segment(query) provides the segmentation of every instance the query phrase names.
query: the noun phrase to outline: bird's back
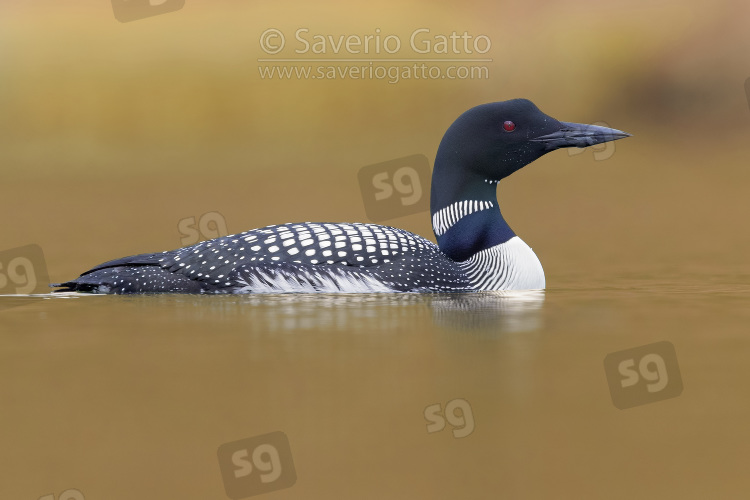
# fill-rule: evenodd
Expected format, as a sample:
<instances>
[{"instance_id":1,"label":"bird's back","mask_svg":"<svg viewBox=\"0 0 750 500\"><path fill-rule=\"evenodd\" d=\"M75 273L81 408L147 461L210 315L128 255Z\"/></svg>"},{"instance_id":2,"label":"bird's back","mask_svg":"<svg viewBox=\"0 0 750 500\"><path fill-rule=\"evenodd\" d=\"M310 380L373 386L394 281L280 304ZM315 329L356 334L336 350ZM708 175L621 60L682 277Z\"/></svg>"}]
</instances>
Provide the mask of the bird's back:
<instances>
[{"instance_id":1,"label":"bird's back","mask_svg":"<svg viewBox=\"0 0 750 500\"><path fill-rule=\"evenodd\" d=\"M464 291L470 288L464 270L443 254L435 244L417 235L401 229L371 224L351 223L292 223L266 227L207 241L172 251L128 257L105 263L88 271L75 280L60 284L67 291L102 293L232 293L345 292L355 293L386 292Z\"/></svg>"}]
</instances>

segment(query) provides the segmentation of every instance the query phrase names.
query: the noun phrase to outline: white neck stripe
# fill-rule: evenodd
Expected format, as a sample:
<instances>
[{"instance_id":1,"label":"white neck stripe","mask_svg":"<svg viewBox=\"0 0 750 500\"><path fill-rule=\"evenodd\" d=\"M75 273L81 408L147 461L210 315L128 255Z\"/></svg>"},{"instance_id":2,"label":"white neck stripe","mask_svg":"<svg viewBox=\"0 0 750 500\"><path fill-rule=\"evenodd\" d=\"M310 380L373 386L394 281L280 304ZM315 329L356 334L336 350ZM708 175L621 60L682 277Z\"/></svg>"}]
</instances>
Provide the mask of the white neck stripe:
<instances>
[{"instance_id":1,"label":"white neck stripe","mask_svg":"<svg viewBox=\"0 0 750 500\"><path fill-rule=\"evenodd\" d=\"M488 209L493 207L494 203L488 201L470 200L463 200L452 204L436 212L432 217L432 223L434 232L438 236L442 235L462 218L472 213Z\"/></svg>"}]
</instances>

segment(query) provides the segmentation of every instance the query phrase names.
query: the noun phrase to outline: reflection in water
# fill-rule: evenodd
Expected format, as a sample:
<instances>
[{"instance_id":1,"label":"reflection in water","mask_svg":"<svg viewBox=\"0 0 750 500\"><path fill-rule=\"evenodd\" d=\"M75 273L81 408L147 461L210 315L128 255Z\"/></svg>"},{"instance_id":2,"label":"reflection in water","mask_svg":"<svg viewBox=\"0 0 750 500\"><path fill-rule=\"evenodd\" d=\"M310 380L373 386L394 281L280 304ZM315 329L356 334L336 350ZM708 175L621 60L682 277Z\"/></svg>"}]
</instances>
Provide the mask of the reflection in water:
<instances>
[{"instance_id":1,"label":"reflection in water","mask_svg":"<svg viewBox=\"0 0 750 500\"><path fill-rule=\"evenodd\" d=\"M16 307L28 305L55 298L76 298L72 295L64 296L57 296L49 293L47 294L8 294L0 295L0 311L2 311Z\"/></svg>"},{"instance_id":2,"label":"reflection in water","mask_svg":"<svg viewBox=\"0 0 750 500\"><path fill-rule=\"evenodd\" d=\"M202 320L221 321L247 325L252 331L267 332L299 332L317 330L349 332L382 331L398 330L413 324L424 323L426 314L420 309L425 300L416 294L257 294L252 295L198 296L161 296L163 300L181 304L190 303L192 313Z\"/></svg>"},{"instance_id":3,"label":"reflection in water","mask_svg":"<svg viewBox=\"0 0 750 500\"><path fill-rule=\"evenodd\" d=\"M168 296L170 301L189 302L196 307L190 309L203 316L220 314L222 319L250 323L255 328L267 332L287 332L319 330L359 332L376 330L388 331L406 328L422 329L431 319L438 327L463 330L491 329L495 331L530 331L541 327L541 311L545 295L540 291L519 292L490 292L455 294L271 294L220 296Z\"/></svg>"},{"instance_id":4,"label":"reflection in water","mask_svg":"<svg viewBox=\"0 0 750 500\"><path fill-rule=\"evenodd\" d=\"M526 291L522 292L489 292L444 294L274 294L240 295L156 295L110 296L70 293L6 297L5 306L12 307L46 299L84 299L98 297L102 304L114 305L118 302L153 308L148 314L176 314L179 321L192 320L216 323L236 323L246 325L252 330L266 332L287 332L319 330L358 332L365 331L388 331L406 328L422 329L430 320L437 326L453 330L485 330L518 332L538 329L542 326L541 311L545 296L543 291Z\"/></svg>"},{"instance_id":5,"label":"reflection in water","mask_svg":"<svg viewBox=\"0 0 750 500\"><path fill-rule=\"evenodd\" d=\"M436 324L445 328L461 330L477 330L491 329L497 331L519 332L539 329L542 325L541 312L545 297L544 291L529 291L497 292L482 292L466 294L447 294L433 295L430 304L433 314L433 319Z\"/></svg>"}]
</instances>

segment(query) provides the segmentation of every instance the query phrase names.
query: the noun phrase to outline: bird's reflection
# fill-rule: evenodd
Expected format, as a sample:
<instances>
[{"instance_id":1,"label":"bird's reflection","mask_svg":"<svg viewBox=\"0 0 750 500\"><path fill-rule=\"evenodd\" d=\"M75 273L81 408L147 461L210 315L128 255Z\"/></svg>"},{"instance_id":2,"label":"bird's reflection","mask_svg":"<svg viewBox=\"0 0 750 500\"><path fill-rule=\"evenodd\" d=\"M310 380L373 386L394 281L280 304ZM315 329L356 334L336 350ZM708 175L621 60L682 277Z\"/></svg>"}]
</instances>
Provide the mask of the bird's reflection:
<instances>
[{"instance_id":1,"label":"bird's reflection","mask_svg":"<svg viewBox=\"0 0 750 500\"><path fill-rule=\"evenodd\" d=\"M391 332L424 330L432 325L449 330L507 332L534 331L542 326L542 308L545 297L543 290L517 292L484 292L440 294L262 294L240 295L179 295L175 294L119 296L97 296L114 306L119 300L144 308L142 316L173 314L175 323L185 321L204 321L214 325L235 325L258 332L274 333L318 330L350 332ZM85 298L83 294L70 294L70 298ZM52 298L62 298L65 294L55 294Z\"/></svg>"},{"instance_id":2,"label":"bird's reflection","mask_svg":"<svg viewBox=\"0 0 750 500\"><path fill-rule=\"evenodd\" d=\"M215 314L220 311L224 314L247 319L255 326L269 332L321 330L346 331L354 332L380 330L386 331L423 329L431 324L445 329L456 330L486 330L516 332L536 330L542 326L541 312L545 296L543 291L525 291L521 292L486 292L455 294L293 294L226 296L204 301L205 297L194 297L199 311L208 305L207 314Z\"/></svg>"},{"instance_id":3,"label":"bird's reflection","mask_svg":"<svg viewBox=\"0 0 750 500\"><path fill-rule=\"evenodd\" d=\"M33 304L37 304L45 300L49 300L55 298L71 298L69 297L56 297L51 293L49 294L4 294L0 295L0 311L2 311L20 306L24 306Z\"/></svg>"},{"instance_id":4,"label":"bird's reflection","mask_svg":"<svg viewBox=\"0 0 750 500\"><path fill-rule=\"evenodd\" d=\"M394 331L424 321L425 314L420 304L425 301L416 294L256 294L215 297L211 302L209 314L214 314L218 311L234 320L251 324L253 329L268 332L286 332L290 333L315 330L351 332Z\"/></svg>"},{"instance_id":5,"label":"bird's reflection","mask_svg":"<svg viewBox=\"0 0 750 500\"><path fill-rule=\"evenodd\" d=\"M486 330L516 332L536 330L542 327L542 321L541 312L545 296L543 291L532 290L532 291L485 292L454 294L434 294L429 304L435 324L444 328L456 330Z\"/></svg>"}]
</instances>

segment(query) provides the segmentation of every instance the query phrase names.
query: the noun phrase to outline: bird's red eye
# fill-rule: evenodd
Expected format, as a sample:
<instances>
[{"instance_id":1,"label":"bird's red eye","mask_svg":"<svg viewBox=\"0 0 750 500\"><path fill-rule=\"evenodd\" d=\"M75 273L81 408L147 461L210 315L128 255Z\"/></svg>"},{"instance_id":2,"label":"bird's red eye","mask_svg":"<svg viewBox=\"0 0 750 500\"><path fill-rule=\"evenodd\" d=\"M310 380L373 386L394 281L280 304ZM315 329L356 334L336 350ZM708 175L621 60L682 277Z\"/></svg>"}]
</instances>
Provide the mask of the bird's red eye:
<instances>
[{"instance_id":1,"label":"bird's red eye","mask_svg":"<svg viewBox=\"0 0 750 500\"><path fill-rule=\"evenodd\" d=\"M516 126L513 121L506 121L503 123L503 127L505 131L510 132L514 131L514 130Z\"/></svg>"}]
</instances>

